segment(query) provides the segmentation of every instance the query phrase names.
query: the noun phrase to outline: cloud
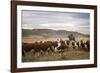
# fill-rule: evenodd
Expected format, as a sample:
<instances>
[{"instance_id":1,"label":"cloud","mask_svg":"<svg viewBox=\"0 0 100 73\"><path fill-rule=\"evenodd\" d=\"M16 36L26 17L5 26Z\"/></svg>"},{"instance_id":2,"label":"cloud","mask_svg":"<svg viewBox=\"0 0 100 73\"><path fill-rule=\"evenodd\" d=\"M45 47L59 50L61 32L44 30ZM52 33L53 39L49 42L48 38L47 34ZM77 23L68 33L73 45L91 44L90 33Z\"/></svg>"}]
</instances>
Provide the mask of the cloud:
<instances>
[{"instance_id":1,"label":"cloud","mask_svg":"<svg viewBox=\"0 0 100 73\"><path fill-rule=\"evenodd\" d=\"M90 14L88 13L83 13L69 12L61 12L47 11L37 11L33 10L35 11L26 10L22 10L22 28L31 29L38 29L36 28L40 29L47 28L58 30L62 29L63 30L69 30L81 32L85 33L89 33L90 21Z\"/></svg>"}]
</instances>

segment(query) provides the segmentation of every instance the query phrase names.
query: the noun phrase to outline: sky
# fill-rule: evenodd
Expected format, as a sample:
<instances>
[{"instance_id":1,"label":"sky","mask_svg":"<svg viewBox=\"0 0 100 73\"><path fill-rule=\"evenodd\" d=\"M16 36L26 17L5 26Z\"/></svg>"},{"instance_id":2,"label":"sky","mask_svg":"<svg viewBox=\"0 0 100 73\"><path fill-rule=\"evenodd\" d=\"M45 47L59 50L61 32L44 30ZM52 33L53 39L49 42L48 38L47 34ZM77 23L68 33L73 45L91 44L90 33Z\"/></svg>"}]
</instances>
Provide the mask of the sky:
<instances>
[{"instance_id":1,"label":"sky","mask_svg":"<svg viewBox=\"0 0 100 73\"><path fill-rule=\"evenodd\" d=\"M82 13L76 12L78 13L74 12L64 12L48 11L43 11L27 10L22 10L22 14L21 12L22 16L21 14L22 21L21 24L22 22L22 29L48 29L59 30L74 31L81 33L88 34L90 33L90 14L88 13Z\"/></svg>"}]
</instances>

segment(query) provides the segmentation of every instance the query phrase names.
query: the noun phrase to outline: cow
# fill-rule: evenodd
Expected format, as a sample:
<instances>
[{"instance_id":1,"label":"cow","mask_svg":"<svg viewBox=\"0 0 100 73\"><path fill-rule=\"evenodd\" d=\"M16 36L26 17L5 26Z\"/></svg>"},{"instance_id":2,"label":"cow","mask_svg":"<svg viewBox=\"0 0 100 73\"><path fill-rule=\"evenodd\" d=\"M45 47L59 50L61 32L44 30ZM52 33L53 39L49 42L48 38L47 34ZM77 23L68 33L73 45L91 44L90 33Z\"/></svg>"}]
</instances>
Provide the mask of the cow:
<instances>
[{"instance_id":1,"label":"cow","mask_svg":"<svg viewBox=\"0 0 100 73\"><path fill-rule=\"evenodd\" d=\"M58 42L59 46L57 48L58 52L63 52L66 51L64 50L68 48L68 47L65 42L66 41L60 40L60 42Z\"/></svg>"},{"instance_id":2,"label":"cow","mask_svg":"<svg viewBox=\"0 0 100 73\"><path fill-rule=\"evenodd\" d=\"M73 49L77 49L77 47L76 42L72 42L72 47Z\"/></svg>"},{"instance_id":3,"label":"cow","mask_svg":"<svg viewBox=\"0 0 100 73\"><path fill-rule=\"evenodd\" d=\"M86 41L87 51L90 51L90 41L88 40Z\"/></svg>"},{"instance_id":4,"label":"cow","mask_svg":"<svg viewBox=\"0 0 100 73\"><path fill-rule=\"evenodd\" d=\"M22 43L22 53L23 57L25 54L25 52L28 52L32 50L32 44L30 43Z\"/></svg>"},{"instance_id":5,"label":"cow","mask_svg":"<svg viewBox=\"0 0 100 73\"><path fill-rule=\"evenodd\" d=\"M80 49L85 50L87 49L87 47L86 43L82 40L80 42Z\"/></svg>"}]
</instances>

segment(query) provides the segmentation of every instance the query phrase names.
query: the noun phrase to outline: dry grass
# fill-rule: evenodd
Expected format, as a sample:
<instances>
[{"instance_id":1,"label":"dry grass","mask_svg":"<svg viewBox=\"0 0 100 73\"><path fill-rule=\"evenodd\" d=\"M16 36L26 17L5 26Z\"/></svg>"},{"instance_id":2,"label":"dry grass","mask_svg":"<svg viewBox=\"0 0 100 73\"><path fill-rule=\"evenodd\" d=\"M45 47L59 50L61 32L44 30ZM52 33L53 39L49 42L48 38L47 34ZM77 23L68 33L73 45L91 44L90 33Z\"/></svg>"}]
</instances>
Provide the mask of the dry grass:
<instances>
[{"instance_id":1,"label":"dry grass","mask_svg":"<svg viewBox=\"0 0 100 73\"><path fill-rule=\"evenodd\" d=\"M22 62L33 62L46 61L54 61L67 60L78 60L89 59L89 52L82 50L68 50L70 51L65 50L65 52L61 53L52 53L54 54L50 53L46 55L47 54L38 56L36 55L31 55L27 54L29 55L23 57Z\"/></svg>"},{"instance_id":2,"label":"dry grass","mask_svg":"<svg viewBox=\"0 0 100 73\"><path fill-rule=\"evenodd\" d=\"M35 39L34 36L29 36L27 37L23 37L22 40L24 43L34 43L36 41L53 41L58 39L67 40L68 40L67 36L66 38L41 38L37 36ZM78 41L82 40L86 41L90 38L88 37L77 37L76 40Z\"/></svg>"},{"instance_id":3,"label":"dry grass","mask_svg":"<svg viewBox=\"0 0 100 73\"><path fill-rule=\"evenodd\" d=\"M54 61L67 60L76 60L89 59L90 54L89 56L90 52L84 50L74 49L70 50L72 49L68 50L70 51L65 50L63 53L52 53L54 54L51 53L43 55L38 56L31 53L30 52L26 53L27 55L22 57L22 62L33 62L46 61ZM34 39L33 37L24 37L23 40L23 42L30 43L34 42L35 41L45 41L50 40L48 41L57 40L55 38L41 39L42 40L38 39ZM80 37L75 39L78 41L83 40L85 41L89 39L89 37ZM63 40L67 40L69 38L63 38Z\"/></svg>"}]
</instances>

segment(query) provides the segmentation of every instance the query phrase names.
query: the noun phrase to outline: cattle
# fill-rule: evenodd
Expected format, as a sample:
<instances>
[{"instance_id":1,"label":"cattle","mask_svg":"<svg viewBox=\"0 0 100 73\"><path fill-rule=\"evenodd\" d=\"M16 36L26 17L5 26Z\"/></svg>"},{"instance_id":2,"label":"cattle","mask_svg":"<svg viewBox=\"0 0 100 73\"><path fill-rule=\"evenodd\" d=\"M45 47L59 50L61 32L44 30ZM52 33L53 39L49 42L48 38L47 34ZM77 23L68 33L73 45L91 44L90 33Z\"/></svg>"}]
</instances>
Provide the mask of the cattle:
<instances>
[{"instance_id":1,"label":"cattle","mask_svg":"<svg viewBox=\"0 0 100 73\"><path fill-rule=\"evenodd\" d=\"M60 44L57 48L58 51L60 52L64 52L65 49L69 50L68 49L68 45L66 45L65 41L61 40L60 41L58 44Z\"/></svg>"},{"instance_id":2,"label":"cattle","mask_svg":"<svg viewBox=\"0 0 100 73\"><path fill-rule=\"evenodd\" d=\"M72 42L72 48L75 49L76 49L76 43L74 42Z\"/></svg>"},{"instance_id":3,"label":"cattle","mask_svg":"<svg viewBox=\"0 0 100 73\"><path fill-rule=\"evenodd\" d=\"M80 42L79 41L75 44L77 44L78 48L80 48Z\"/></svg>"},{"instance_id":4,"label":"cattle","mask_svg":"<svg viewBox=\"0 0 100 73\"><path fill-rule=\"evenodd\" d=\"M90 41L88 40L86 41L87 51L90 51Z\"/></svg>"},{"instance_id":5,"label":"cattle","mask_svg":"<svg viewBox=\"0 0 100 73\"><path fill-rule=\"evenodd\" d=\"M28 43L23 43L22 48L23 52L22 50L24 56L25 51L26 52L28 52L32 50L35 52L33 53L40 53L44 54L42 53L49 51L47 52L51 51L49 50L54 51L52 47L53 43L49 41L45 42L40 42ZM54 46L55 46L55 45L54 44Z\"/></svg>"},{"instance_id":6,"label":"cattle","mask_svg":"<svg viewBox=\"0 0 100 73\"><path fill-rule=\"evenodd\" d=\"M22 55L25 55L25 52L28 52L32 50L32 44L27 43L23 43L22 46Z\"/></svg>"},{"instance_id":7,"label":"cattle","mask_svg":"<svg viewBox=\"0 0 100 73\"><path fill-rule=\"evenodd\" d=\"M22 55L25 55L25 52L30 52L31 51L34 53L32 54L44 55L50 53L62 53L66 50L69 51L69 49L79 49L77 48L82 49L87 49L89 52L90 48L90 43L88 39L85 43L83 40L77 42L72 40L63 40L59 39L61 40L49 41L42 41L31 43L22 43Z\"/></svg>"},{"instance_id":8,"label":"cattle","mask_svg":"<svg viewBox=\"0 0 100 73\"><path fill-rule=\"evenodd\" d=\"M70 41L68 40L66 40L66 44L69 45L70 43Z\"/></svg>"},{"instance_id":9,"label":"cattle","mask_svg":"<svg viewBox=\"0 0 100 73\"><path fill-rule=\"evenodd\" d=\"M77 44L81 50L89 50L88 47L89 49L89 44L90 44L87 40L86 42L82 40L81 41L77 43Z\"/></svg>"}]
</instances>

